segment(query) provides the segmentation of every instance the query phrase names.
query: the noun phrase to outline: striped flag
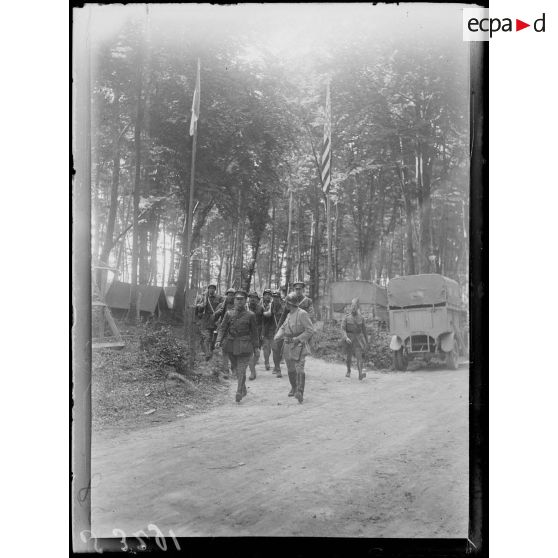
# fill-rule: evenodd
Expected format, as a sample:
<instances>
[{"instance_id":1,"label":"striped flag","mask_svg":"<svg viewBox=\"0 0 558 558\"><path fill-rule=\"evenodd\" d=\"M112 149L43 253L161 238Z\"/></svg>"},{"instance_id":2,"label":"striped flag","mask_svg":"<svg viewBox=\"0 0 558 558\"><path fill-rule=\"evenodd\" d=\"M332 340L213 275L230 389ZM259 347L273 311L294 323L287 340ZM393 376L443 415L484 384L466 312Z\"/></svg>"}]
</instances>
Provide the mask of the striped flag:
<instances>
[{"instance_id":1,"label":"striped flag","mask_svg":"<svg viewBox=\"0 0 558 558\"><path fill-rule=\"evenodd\" d=\"M200 98L200 61L198 57L196 84L193 98L192 107L192 111L190 127L190 135L193 136L197 127L197 122L199 118Z\"/></svg>"},{"instance_id":2,"label":"striped flag","mask_svg":"<svg viewBox=\"0 0 558 558\"><path fill-rule=\"evenodd\" d=\"M322 190L327 194L329 190L331 181L331 112L330 91L330 87L328 82L326 93L325 119L324 126L324 131L321 158L321 168Z\"/></svg>"}]
</instances>

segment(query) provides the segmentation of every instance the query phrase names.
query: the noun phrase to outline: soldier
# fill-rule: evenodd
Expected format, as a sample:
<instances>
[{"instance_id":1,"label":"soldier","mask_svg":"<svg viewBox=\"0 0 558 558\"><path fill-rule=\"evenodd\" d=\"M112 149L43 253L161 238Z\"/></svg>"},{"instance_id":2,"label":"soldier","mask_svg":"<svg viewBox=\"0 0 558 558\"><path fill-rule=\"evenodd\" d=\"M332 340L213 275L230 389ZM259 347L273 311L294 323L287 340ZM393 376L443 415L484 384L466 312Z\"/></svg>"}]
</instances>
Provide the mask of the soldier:
<instances>
[{"instance_id":1,"label":"soldier","mask_svg":"<svg viewBox=\"0 0 558 558\"><path fill-rule=\"evenodd\" d=\"M239 403L243 397L247 395L246 382L246 370L249 364L250 356L254 354L259 344L258 330L254 313L246 309L246 299L247 295L244 290L236 290L235 295L235 308L227 312L219 328L216 347L220 348L222 344L223 349L229 356L233 370L237 376L238 380L236 396L236 402Z\"/></svg>"},{"instance_id":2,"label":"soldier","mask_svg":"<svg viewBox=\"0 0 558 558\"><path fill-rule=\"evenodd\" d=\"M286 298L286 302L289 307L289 312L285 321L278 331L275 336L275 340L284 340L283 353L286 362L291 389L288 395L296 397L299 402L302 404L305 384L305 375L304 368L306 355L309 353L306 343L312 336L314 330L310 319L307 312L299 308L298 296L294 293L290 293Z\"/></svg>"},{"instance_id":3,"label":"soldier","mask_svg":"<svg viewBox=\"0 0 558 558\"><path fill-rule=\"evenodd\" d=\"M202 339L202 345L205 355L206 360L210 360L212 356L212 352L214 348L214 333L216 328L215 317L215 313L219 305L222 301L222 297L216 294L216 285L210 284L207 288L206 293L197 297L196 304L196 315L199 319L200 331Z\"/></svg>"},{"instance_id":4,"label":"soldier","mask_svg":"<svg viewBox=\"0 0 558 558\"><path fill-rule=\"evenodd\" d=\"M249 294L248 310L254 313L256 317L256 321L258 329L258 337L259 341L257 350L251 358L249 364L251 374L250 375L249 380L256 380L256 373L255 366L259 361L261 345L261 336L263 312L263 309L259 302L259 297L258 292L254 291Z\"/></svg>"},{"instance_id":5,"label":"soldier","mask_svg":"<svg viewBox=\"0 0 558 558\"><path fill-rule=\"evenodd\" d=\"M219 327L225 315L228 311L233 309L235 305L234 301L235 291L233 288L228 288L225 294L225 299L218 307L215 313L215 324ZM229 357L227 353L221 349L221 367L224 379L228 379L229 371Z\"/></svg>"},{"instance_id":6,"label":"soldier","mask_svg":"<svg viewBox=\"0 0 558 558\"><path fill-rule=\"evenodd\" d=\"M271 315L273 319L273 338L280 326L280 321L284 311L284 305L279 291L274 291L272 294L272 300ZM282 374L280 364L282 359L283 343L283 339L277 340L273 339L272 343L271 347L273 356L274 368L272 373L276 375L277 378L282 378Z\"/></svg>"},{"instance_id":7,"label":"soldier","mask_svg":"<svg viewBox=\"0 0 558 558\"><path fill-rule=\"evenodd\" d=\"M282 312L282 306L279 293L274 293L269 289L265 289L263 293L263 300L262 307L263 311L262 320L262 346L264 357L265 369L270 371L270 364L269 359L273 349L274 344L273 339L277 329L279 319ZM278 369L274 369L275 374Z\"/></svg>"},{"instance_id":8,"label":"soldier","mask_svg":"<svg viewBox=\"0 0 558 558\"><path fill-rule=\"evenodd\" d=\"M359 373L359 381L366 377L366 373L362 371L363 365L362 358L362 354L368 344L368 339L364 319L359 308L359 299L355 298L351 301L350 312L343 317L341 327L344 337L344 341L347 354L347 368L346 377L350 377L352 356L355 355L357 361L357 365Z\"/></svg>"},{"instance_id":9,"label":"soldier","mask_svg":"<svg viewBox=\"0 0 558 558\"><path fill-rule=\"evenodd\" d=\"M299 308L305 310L308 314L311 320L315 319L314 318L314 312L312 299L304 295L305 283L302 281L296 281L293 285L296 296L299 303ZM279 326L280 324L280 327L285 320L287 316L288 312L288 306L287 304L282 315Z\"/></svg>"}]
</instances>

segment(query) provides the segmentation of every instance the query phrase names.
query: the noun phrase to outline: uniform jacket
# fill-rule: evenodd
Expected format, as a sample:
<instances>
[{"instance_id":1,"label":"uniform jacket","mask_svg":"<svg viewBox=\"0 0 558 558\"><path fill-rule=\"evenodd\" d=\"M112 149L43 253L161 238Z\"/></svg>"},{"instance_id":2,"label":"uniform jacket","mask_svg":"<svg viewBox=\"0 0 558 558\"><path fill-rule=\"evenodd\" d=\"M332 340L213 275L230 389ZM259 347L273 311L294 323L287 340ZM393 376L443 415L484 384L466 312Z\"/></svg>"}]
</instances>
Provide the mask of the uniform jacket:
<instances>
[{"instance_id":1,"label":"uniform jacket","mask_svg":"<svg viewBox=\"0 0 558 558\"><path fill-rule=\"evenodd\" d=\"M236 309L228 311L225 315L218 330L217 342L222 343L223 351L235 355L252 354L259 346L259 337L255 314L243 308L239 310Z\"/></svg>"},{"instance_id":2,"label":"uniform jacket","mask_svg":"<svg viewBox=\"0 0 558 558\"><path fill-rule=\"evenodd\" d=\"M289 312L285 321L281 326L275 336L275 340L284 339L283 354L285 360L298 360L302 357L310 353L307 344L314 332L313 325L307 312L299 308L295 308Z\"/></svg>"},{"instance_id":3,"label":"uniform jacket","mask_svg":"<svg viewBox=\"0 0 558 558\"><path fill-rule=\"evenodd\" d=\"M280 325L280 321L283 313L284 307L283 302L278 302L272 301L270 311L272 315L266 316L264 311L262 318L263 321L262 326L262 336L265 338L273 338L277 331Z\"/></svg>"},{"instance_id":4,"label":"uniform jacket","mask_svg":"<svg viewBox=\"0 0 558 558\"><path fill-rule=\"evenodd\" d=\"M223 300L221 296L217 295L210 297L206 294L198 295L196 302L196 314L200 321L200 327L210 329L214 329L216 325L215 313L220 304Z\"/></svg>"},{"instance_id":5,"label":"uniform jacket","mask_svg":"<svg viewBox=\"0 0 558 558\"><path fill-rule=\"evenodd\" d=\"M299 308L307 312L312 321L314 317L314 312L312 299L303 295L298 296L297 300L299 304ZM278 326L281 326L285 320L289 312L287 304L286 303Z\"/></svg>"},{"instance_id":6,"label":"uniform jacket","mask_svg":"<svg viewBox=\"0 0 558 558\"><path fill-rule=\"evenodd\" d=\"M262 305L258 302L258 303L252 305L248 303L248 310L254 313L256 318L256 322L258 327L259 335L261 338L261 331L263 320L263 309Z\"/></svg>"},{"instance_id":7,"label":"uniform jacket","mask_svg":"<svg viewBox=\"0 0 558 558\"><path fill-rule=\"evenodd\" d=\"M349 338L353 344L358 344L362 350L366 347L367 337L364 318L358 311L356 315L350 313L345 315L342 321L341 326L342 331L346 334L344 335Z\"/></svg>"},{"instance_id":8,"label":"uniform jacket","mask_svg":"<svg viewBox=\"0 0 558 558\"><path fill-rule=\"evenodd\" d=\"M229 301L225 298L219 305L215 313L215 322L218 323L223 319L227 311L234 309L234 298Z\"/></svg>"}]
</instances>

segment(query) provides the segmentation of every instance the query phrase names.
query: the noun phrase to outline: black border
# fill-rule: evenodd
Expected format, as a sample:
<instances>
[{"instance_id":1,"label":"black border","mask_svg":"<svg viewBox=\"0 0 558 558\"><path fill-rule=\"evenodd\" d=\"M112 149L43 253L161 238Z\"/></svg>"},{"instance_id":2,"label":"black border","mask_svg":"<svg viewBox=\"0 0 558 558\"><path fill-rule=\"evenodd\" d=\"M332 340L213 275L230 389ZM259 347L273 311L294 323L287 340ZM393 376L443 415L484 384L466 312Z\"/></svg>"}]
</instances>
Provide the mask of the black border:
<instances>
[{"instance_id":1,"label":"black border","mask_svg":"<svg viewBox=\"0 0 558 558\"><path fill-rule=\"evenodd\" d=\"M449 539L357 538L261 537L177 538L182 553L221 553L228 555L258 556L288 553L297 557L317 553L328 556L346 556L348 552L373 557L395 556L436 557L488 556L488 91L488 41L470 43L470 123L471 159L470 182L470 272L469 283L471 328L469 422L469 539ZM88 484L77 485L75 481L79 476L90 477L89 463L80 463L79 452L90 447L91 402L89 389L91 353L90 343L80 335L90 317L89 301L90 283L90 250L86 228L74 216L89 214L90 195L80 188L79 165L84 159L80 146L87 145L82 131L72 119L73 127L70 136L70 153L71 181L75 172L75 183L71 187L73 197L72 214L72 275L86 278L72 283L73 306L70 310L70 322L73 327L72 363L74 367L70 390L70 409L73 435L70 439L72 479L70 486L70 506L76 508L76 497L82 500L81 506L90 523L90 496ZM163 552L156 539L145 539L145 548L140 548L137 539L126 539L126 551L120 539L112 538L90 540L87 553L73 551L72 537L78 539L72 518L70 522L70 553L78 555L99 555L97 549L102 549L103 555L122 555L123 551L132 553ZM85 3L71 0L70 5L70 46L70 71L80 76L78 66L91 63L78 44L73 45L73 8L83 7ZM80 90L71 87L71 111L74 119L79 119ZM178 552L172 539L166 539L166 554ZM488 1L465 0L464 4L475 4L488 8ZM85 379L78 374L88 367L89 376ZM77 394L85 395L85 406L80 404ZM71 141L72 131L75 136L76 149ZM79 432L85 433L80 441Z\"/></svg>"}]
</instances>

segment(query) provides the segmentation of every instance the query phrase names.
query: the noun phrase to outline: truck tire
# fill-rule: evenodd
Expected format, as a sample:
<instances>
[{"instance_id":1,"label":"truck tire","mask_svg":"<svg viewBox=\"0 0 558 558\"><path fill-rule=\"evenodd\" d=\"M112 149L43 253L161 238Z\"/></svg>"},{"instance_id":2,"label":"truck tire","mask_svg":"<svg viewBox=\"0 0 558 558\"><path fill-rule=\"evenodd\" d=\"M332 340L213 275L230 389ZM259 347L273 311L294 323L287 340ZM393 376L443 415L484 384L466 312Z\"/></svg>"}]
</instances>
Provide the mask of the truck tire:
<instances>
[{"instance_id":1,"label":"truck tire","mask_svg":"<svg viewBox=\"0 0 558 558\"><path fill-rule=\"evenodd\" d=\"M457 370L459 366L459 362L457 349L455 347L454 349L446 354L446 361L447 365L450 370Z\"/></svg>"},{"instance_id":2,"label":"truck tire","mask_svg":"<svg viewBox=\"0 0 558 558\"><path fill-rule=\"evenodd\" d=\"M393 351L393 361L394 369L400 371L406 371L408 362L406 357L403 353L403 349L402 348L396 351Z\"/></svg>"}]
</instances>

